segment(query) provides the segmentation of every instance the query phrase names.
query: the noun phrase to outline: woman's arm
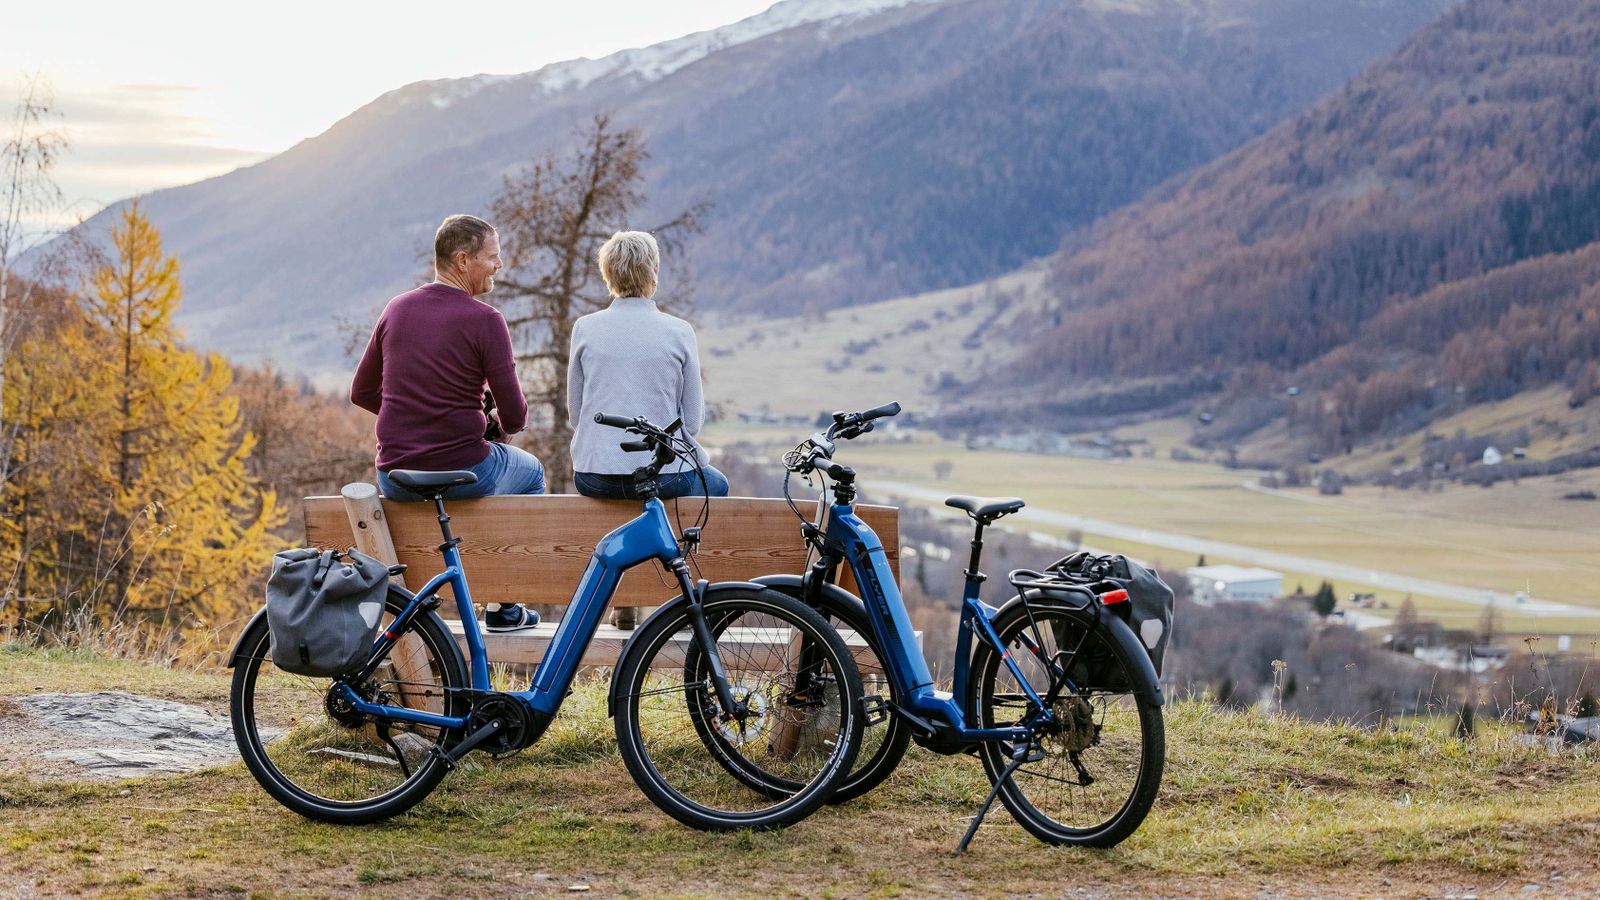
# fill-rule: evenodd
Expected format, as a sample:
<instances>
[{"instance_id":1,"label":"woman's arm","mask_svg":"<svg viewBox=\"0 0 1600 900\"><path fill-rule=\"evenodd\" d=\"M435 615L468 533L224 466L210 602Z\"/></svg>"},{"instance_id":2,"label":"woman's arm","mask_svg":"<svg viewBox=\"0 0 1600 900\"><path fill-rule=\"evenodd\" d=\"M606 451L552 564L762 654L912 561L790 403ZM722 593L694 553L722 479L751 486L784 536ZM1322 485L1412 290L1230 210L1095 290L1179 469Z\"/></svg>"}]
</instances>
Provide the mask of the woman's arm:
<instances>
[{"instance_id":1,"label":"woman's arm","mask_svg":"<svg viewBox=\"0 0 1600 900\"><path fill-rule=\"evenodd\" d=\"M683 422L683 430L691 436L700 433L704 420L704 403L698 352L697 339L691 327L686 330L687 351L685 355L680 388L679 407Z\"/></svg>"},{"instance_id":2,"label":"woman's arm","mask_svg":"<svg viewBox=\"0 0 1600 900\"><path fill-rule=\"evenodd\" d=\"M575 430L580 419L583 390L582 342L581 338L582 320L575 322L570 338L567 380L567 395L566 400L570 426Z\"/></svg>"}]
</instances>

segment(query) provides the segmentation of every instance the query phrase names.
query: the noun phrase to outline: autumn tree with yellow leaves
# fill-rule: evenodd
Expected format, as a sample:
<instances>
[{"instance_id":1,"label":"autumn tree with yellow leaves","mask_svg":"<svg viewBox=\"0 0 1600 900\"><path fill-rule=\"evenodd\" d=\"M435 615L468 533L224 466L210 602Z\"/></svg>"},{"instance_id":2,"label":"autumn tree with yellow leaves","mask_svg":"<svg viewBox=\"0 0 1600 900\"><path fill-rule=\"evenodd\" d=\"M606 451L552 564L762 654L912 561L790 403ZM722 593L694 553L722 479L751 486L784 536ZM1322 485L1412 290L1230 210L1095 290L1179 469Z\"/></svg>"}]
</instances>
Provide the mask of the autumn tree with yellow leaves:
<instances>
[{"instance_id":1,"label":"autumn tree with yellow leaves","mask_svg":"<svg viewBox=\"0 0 1600 900\"><path fill-rule=\"evenodd\" d=\"M274 491L262 486L245 467L256 440L243 424L231 366L218 355L201 356L183 347L173 316L181 300L177 260L164 254L159 233L136 203L131 203L112 234L112 253L87 279L83 295L60 305L49 327L38 329L6 363L5 418L19 426L13 489L5 496L6 528L0 533L6 560L15 566L11 590L43 594L66 612L89 607L97 615L173 628L218 625L255 607L268 558L283 542L271 532L285 520Z\"/></svg>"}]
</instances>

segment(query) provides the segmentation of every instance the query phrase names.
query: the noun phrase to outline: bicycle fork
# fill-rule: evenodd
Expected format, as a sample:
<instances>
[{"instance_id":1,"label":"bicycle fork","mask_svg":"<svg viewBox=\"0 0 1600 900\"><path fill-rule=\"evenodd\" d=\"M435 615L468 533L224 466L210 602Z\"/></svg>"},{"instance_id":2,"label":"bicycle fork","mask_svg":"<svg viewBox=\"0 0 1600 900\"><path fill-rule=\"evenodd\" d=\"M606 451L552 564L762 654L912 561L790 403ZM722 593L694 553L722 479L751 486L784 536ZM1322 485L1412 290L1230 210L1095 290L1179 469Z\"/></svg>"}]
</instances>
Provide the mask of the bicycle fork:
<instances>
[{"instance_id":1,"label":"bicycle fork","mask_svg":"<svg viewBox=\"0 0 1600 900\"><path fill-rule=\"evenodd\" d=\"M697 583L692 581L687 563L680 557L672 563L672 569L688 602L687 612L695 638L703 649L716 695L725 717L738 719L742 722L748 713L748 705L735 700L717 644L710 626L706 618L703 604L704 590L708 583L703 579Z\"/></svg>"}]
</instances>

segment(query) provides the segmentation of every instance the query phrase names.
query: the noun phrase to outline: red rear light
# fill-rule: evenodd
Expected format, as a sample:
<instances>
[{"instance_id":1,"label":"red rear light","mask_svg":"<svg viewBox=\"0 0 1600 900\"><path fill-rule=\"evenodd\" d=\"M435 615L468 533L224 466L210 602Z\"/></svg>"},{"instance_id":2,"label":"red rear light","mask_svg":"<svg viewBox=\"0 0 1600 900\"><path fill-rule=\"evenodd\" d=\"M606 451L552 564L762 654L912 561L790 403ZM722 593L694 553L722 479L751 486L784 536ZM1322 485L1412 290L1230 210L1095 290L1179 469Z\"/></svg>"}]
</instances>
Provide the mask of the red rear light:
<instances>
[{"instance_id":1,"label":"red rear light","mask_svg":"<svg viewBox=\"0 0 1600 900\"><path fill-rule=\"evenodd\" d=\"M1129 592L1125 589L1117 589L1100 595L1100 599L1103 605L1113 605L1119 603L1129 601Z\"/></svg>"}]
</instances>

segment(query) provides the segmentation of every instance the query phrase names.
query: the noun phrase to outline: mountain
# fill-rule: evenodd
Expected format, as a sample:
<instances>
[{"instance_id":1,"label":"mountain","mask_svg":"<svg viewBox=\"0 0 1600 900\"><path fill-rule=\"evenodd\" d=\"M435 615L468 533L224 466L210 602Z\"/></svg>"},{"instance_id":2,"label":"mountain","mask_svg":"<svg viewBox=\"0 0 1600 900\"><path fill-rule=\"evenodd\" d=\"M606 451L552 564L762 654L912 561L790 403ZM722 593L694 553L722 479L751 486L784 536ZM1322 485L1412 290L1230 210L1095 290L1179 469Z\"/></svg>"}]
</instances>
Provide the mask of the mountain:
<instances>
[{"instance_id":1,"label":"mountain","mask_svg":"<svg viewBox=\"0 0 1600 900\"><path fill-rule=\"evenodd\" d=\"M1218 391L1213 440L1237 441L1269 423L1288 419L1314 451L1342 451L1361 438L1416 428L1442 413L1553 383L1568 383L1578 404L1596 390L1600 340L1600 18L1600 0L1470 0L1411 37L1399 50L1302 114L1067 238L1051 264L1050 303L1017 323L1014 334L1026 348L989 402L1052 412L1058 422L1084 412L1089 399L1124 412Z\"/></svg>"},{"instance_id":2,"label":"mountain","mask_svg":"<svg viewBox=\"0 0 1600 900\"><path fill-rule=\"evenodd\" d=\"M1174 174L1206 162L1300 110L1383 54L1448 4L1443 0L788 0L757 16L716 30L602 58L559 63L531 73L415 83L384 95L318 135L259 165L145 198L146 209L182 262L187 291L182 321L194 343L249 361L271 356L288 368L313 372L343 371L338 317L363 327L386 297L410 285L436 223L447 213L485 209L507 172L569 144L575 127L603 109L620 125L642 127L654 156L645 171L650 202L633 224L642 227L699 200L714 204L688 249L701 310L765 316L862 302L991 278L1056 249L1063 233L1115 210ZM103 230L110 210L88 223Z\"/></svg>"}]
</instances>

